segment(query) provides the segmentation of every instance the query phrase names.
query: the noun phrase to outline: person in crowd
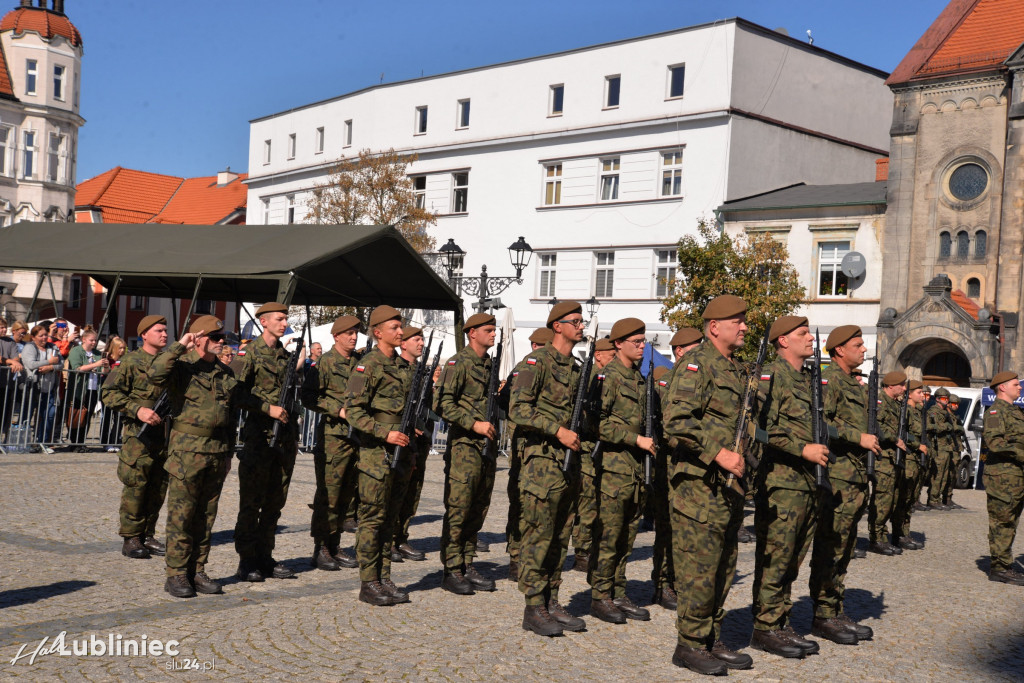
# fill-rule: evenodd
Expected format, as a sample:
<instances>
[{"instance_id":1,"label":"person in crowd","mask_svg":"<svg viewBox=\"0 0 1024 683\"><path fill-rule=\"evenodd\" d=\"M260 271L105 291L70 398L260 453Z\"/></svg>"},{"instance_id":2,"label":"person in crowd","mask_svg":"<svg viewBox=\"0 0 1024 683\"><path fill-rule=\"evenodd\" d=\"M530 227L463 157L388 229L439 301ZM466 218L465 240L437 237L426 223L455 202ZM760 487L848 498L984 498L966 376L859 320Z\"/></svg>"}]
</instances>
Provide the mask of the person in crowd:
<instances>
[{"instance_id":1,"label":"person in crowd","mask_svg":"<svg viewBox=\"0 0 1024 683\"><path fill-rule=\"evenodd\" d=\"M38 449L48 454L54 453L47 444L53 443L56 411L63 360L57 346L48 341L48 329L41 325L37 325L29 331L30 342L26 344L21 354L21 360L28 374L29 394L27 401L29 416L35 418L35 438Z\"/></svg>"},{"instance_id":2,"label":"person in crowd","mask_svg":"<svg viewBox=\"0 0 1024 683\"><path fill-rule=\"evenodd\" d=\"M19 380L22 376L23 366L20 360L20 351L17 344L12 338L7 336L8 324L6 319L0 317L0 431L5 441L10 429Z\"/></svg>"},{"instance_id":3,"label":"person in crowd","mask_svg":"<svg viewBox=\"0 0 1024 683\"><path fill-rule=\"evenodd\" d=\"M120 451L122 426L121 413L115 410L105 409L102 412L100 436L101 444L106 444L106 451L111 453ZM127 345L121 337L116 335L108 340L104 353L109 363L110 368L102 384L103 388L109 387L115 382L120 370L121 361L127 350Z\"/></svg>"},{"instance_id":4,"label":"person in crowd","mask_svg":"<svg viewBox=\"0 0 1024 683\"><path fill-rule=\"evenodd\" d=\"M87 435L92 416L99 399L99 391L103 375L109 371L110 365L109 360L97 350L98 334L91 326L85 326L81 336L81 344L71 348L68 358L69 368L67 394L69 405L67 416L70 442L82 449Z\"/></svg>"}]
</instances>

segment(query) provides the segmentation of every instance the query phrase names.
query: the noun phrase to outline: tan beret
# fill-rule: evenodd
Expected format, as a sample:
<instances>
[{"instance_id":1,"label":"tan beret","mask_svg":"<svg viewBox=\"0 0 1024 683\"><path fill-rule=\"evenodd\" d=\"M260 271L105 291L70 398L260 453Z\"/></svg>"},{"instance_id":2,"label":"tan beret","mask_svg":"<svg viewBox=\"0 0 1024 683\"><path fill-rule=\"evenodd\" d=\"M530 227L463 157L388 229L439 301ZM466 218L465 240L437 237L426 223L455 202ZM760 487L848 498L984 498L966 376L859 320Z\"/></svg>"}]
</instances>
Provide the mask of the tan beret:
<instances>
[{"instance_id":1,"label":"tan beret","mask_svg":"<svg viewBox=\"0 0 1024 683\"><path fill-rule=\"evenodd\" d=\"M890 386L901 385L905 383L907 378L905 373L902 371L892 371L883 375L882 382L882 386Z\"/></svg>"},{"instance_id":2,"label":"tan beret","mask_svg":"<svg viewBox=\"0 0 1024 683\"><path fill-rule=\"evenodd\" d=\"M910 380L908 386L908 391L913 391L921 388L924 386L922 382L918 380Z\"/></svg>"},{"instance_id":3,"label":"tan beret","mask_svg":"<svg viewBox=\"0 0 1024 683\"><path fill-rule=\"evenodd\" d=\"M352 329L361 327L361 321L356 316L348 315L338 316L334 322L331 329L332 336Z\"/></svg>"},{"instance_id":4,"label":"tan beret","mask_svg":"<svg viewBox=\"0 0 1024 683\"><path fill-rule=\"evenodd\" d=\"M784 336L803 326L808 326L808 318L799 316L791 316L787 315L779 318L771 325L769 332L769 342L775 342L780 336Z\"/></svg>"},{"instance_id":5,"label":"tan beret","mask_svg":"<svg viewBox=\"0 0 1024 683\"><path fill-rule=\"evenodd\" d=\"M288 307L283 304L275 302L267 302L260 307L256 312L256 317L258 318L265 314L276 312L288 313Z\"/></svg>"},{"instance_id":6,"label":"tan beret","mask_svg":"<svg viewBox=\"0 0 1024 683\"><path fill-rule=\"evenodd\" d=\"M668 372L669 368L664 366L656 366L653 371L653 378L655 381L659 380Z\"/></svg>"},{"instance_id":7,"label":"tan beret","mask_svg":"<svg viewBox=\"0 0 1024 683\"><path fill-rule=\"evenodd\" d=\"M137 327L137 334L140 336L153 326L159 324L167 325L167 321L165 317L160 315L150 315L143 318L139 323Z\"/></svg>"},{"instance_id":8,"label":"tan beret","mask_svg":"<svg viewBox=\"0 0 1024 683\"><path fill-rule=\"evenodd\" d=\"M224 325L222 321L214 316L210 315L205 315L195 320L190 326L188 331L193 334L205 333L208 334L215 332L222 331Z\"/></svg>"},{"instance_id":9,"label":"tan beret","mask_svg":"<svg viewBox=\"0 0 1024 683\"><path fill-rule=\"evenodd\" d=\"M721 295L711 300L707 305L702 314L703 320L720 320L733 317L747 312L747 305L745 301L739 297L732 295Z\"/></svg>"},{"instance_id":10,"label":"tan beret","mask_svg":"<svg viewBox=\"0 0 1024 683\"><path fill-rule=\"evenodd\" d=\"M613 325L609 337L613 341L618 340L622 340L636 333L644 333L646 330L644 321L631 317L618 320Z\"/></svg>"},{"instance_id":11,"label":"tan beret","mask_svg":"<svg viewBox=\"0 0 1024 683\"><path fill-rule=\"evenodd\" d=\"M582 313L582 308L580 303L573 301L564 301L553 306L547 319L547 327L552 328L553 323L562 319L566 316L575 313Z\"/></svg>"},{"instance_id":12,"label":"tan beret","mask_svg":"<svg viewBox=\"0 0 1024 683\"><path fill-rule=\"evenodd\" d=\"M406 341L416 336L423 336L423 332L421 328L412 326L405 326L402 331L402 341Z\"/></svg>"},{"instance_id":13,"label":"tan beret","mask_svg":"<svg viewBox=\"0 0 1024 683\"><path fill-rule=\"evenodd\" d=\"M396 309L388 305L382 305L373 309L369 318L369 325L372 327L387 321L395 319L401 320L401 313Z\"/></svg>"},{"instance_id":14,"label":"tan beret","mask_svg":"<svg viewBox=\"0 0 1024 683\"><path fill-rule=\"evenodd\" d=\"M547 328L538 328L530 335L529 340L531 343L544 344L550 343L553 339L553 332Z\"/></svg>"},{"instance_id":15,"label":"tan beret","mask_svg":"<svg viewBox=\"0 0 1024 683\"><path fill-rule=\"evenodd\" d=\"M670 347L685 346L698 342L703 338L703 334L697 329L689 327L682 327L673 336L670 341Z\"/></svg>"},{"instance_id":16,"label":"tan beret","mask_svg":"<svg viewBox=\"0 0 1024 683\"><path fill-rule=\"evenodd\" d=\"M1018 374L1011 371L1005 371L996 374L992 379L989 386L994 389L999 385L1005 382L1018 378Z\"/></svg>"},{"instance_id":17,"label":"tan beret","mask_svg":"<svg viewBox=\"0 0 1024 683\"><path fill-rule=\"evenodd\" d=\"M826 342L825 348L828 353L835 348L844 344L856 337L862 336L861 328L855 325L843 325L834 329L829 335Z\"/></svg>"},{"instance_id":18,"label":"tan beret","mask_svg":"<svg viewBox=\"0 0 1024 683\"><path fill-rule=\"evenodd\" d=\"M595 346L595 351L614 351L615 347L613 341L607 337L604 337L597 340Z\"/></svg>"},{"instance_id":19,"label":"tan beret","mask_svg":"<svg viewBox=\"0 0 1024 683\"><path fill-rule=\"evenodd\" d=\"M470 316L463 325L464 332L467 332L471 329L482 326L496 324L495 316L487 313L477 313Z\"/></svg>"}]
</instances>

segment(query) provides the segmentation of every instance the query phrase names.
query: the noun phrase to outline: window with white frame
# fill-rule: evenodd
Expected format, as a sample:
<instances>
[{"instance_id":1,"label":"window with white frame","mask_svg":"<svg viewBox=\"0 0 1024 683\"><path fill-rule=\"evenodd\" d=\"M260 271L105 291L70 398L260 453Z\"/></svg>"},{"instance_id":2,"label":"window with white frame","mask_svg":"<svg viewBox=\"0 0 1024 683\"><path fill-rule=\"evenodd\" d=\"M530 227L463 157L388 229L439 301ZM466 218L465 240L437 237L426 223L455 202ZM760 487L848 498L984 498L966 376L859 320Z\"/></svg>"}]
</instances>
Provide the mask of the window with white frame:
<instances>
[{"instance_id":1,"label":"window with white frame","mask_svg":"<svg viewBox=\"0 0 1024 683\"><path fill-rule=\"evenodd\" d=\"M682 196L682 150L674 150L661 152L662 164L661 196Z\"/></svg>"},{"instance_id":2,"label":"window with white frame","mask_svg":"<svg viewBox=\"0 0 1024 683\"><path fill-rule=\"evenodd\" d=\"M23 153L22 178L33 178L35 170L36 146L36 132L29 130L23 131Z\"/></svg>"},{"instance_id":3,"label":"window with white frame","mask_svg":"<svg viewBox=\"0 0 1024 683\"><path fill-rule=\"evenodd\" d=\"M562 163L550 164L545 166L545 186L544 205L557 205L561 203L562 169Z\"/></svg>"},{"instance_id":4,"label":"window with white frame","mask_svg":"<svg viewBox=\"0 0 1024 683\"><path fill-rule=\"evenodd\" d=\"M470 99L463 99L458 101L457 114L457 129L463 129L468 128L470 124Z\"/></svg>"},{"instance_id":5,"label":"window with white frame","mask_svg":"<svg viewBox=\"0 0 1024 683\"><path fill-rule=\"evenodd\" d=\"M600 200L604 201L618 200L620 160L618 157L601 159L600 188Z\"/></svg>"},{"instance_id":6,"label":"window with white frame","mask_svg":"<svg viewBox=\"0 0 1024 683\"><path fill-rule=\"evenodd\" d=\"M13 144L15 140L15 135L13 126L5 126L0 126L0 175L9 177L13 175Z\"/></svg>"},{"instance_id":7,"label":"window with white frame","mask_svg":"<svg viewBox=\"0 0 1024 683\"><path fill-rule=\"evenodd\" d=\"M824 241L818 243L818 285L817 289L819 297L839 297L846 296L848 291L848 280L841 270L842 260L850 250L850 241Z\"/></svg>"},{"instance_id":8,"label":"window with white frame","mask_svg":"<svg viewBox=\"0 0 1024 683\"><path fill-rule=\"evenodd\" d=\"M424 209L426 204L426 176L414 176L410 179L412 180L415 208Z\"/></svg>"},{"instance_id":9,"label":"window with white frame","mask_svg":"<svg viewBox=\"0 0 1024 683\"><path fill-rule=\"evenodd\" d=\"M344 146L347 147L352 145L353 135L353 120L349 119L344 122Z\"/></svg>"},{"instance_id":10,"label":"window with white frame","mask_svg":"<svg viewBox=\"0 0 1024 683\"><path fill-rule=\"evenodd\" d=\"M53 71L53 86L54 98L58 100L64 100L64 77L66 69L63 65L55 65Z\"/></svg>"},{"instance_id":11,"label":"window with white frame","mask_svg":"<svg viewBox=\"0 0 1024 683\"><path fill-rule=\"evenodd\" d=\"M681 98L684 93L685 64L677 64L668 66L667 99Z\"/></svg>"},{"instance_id":12,"label":"window with white frame","mask_svg":"<svg viewBox=\"0 0 1024 683\"><path fill-rule=\"evenodd\" d=\"M26 94L31 95L36 94L37 66L37 60L28 59L30 60L26 60L26 87L25 85Z\"/></svg>"},{"instance_id":13,"label":"window with white frame","mask_svg":"<svg viewBox=\"0 0 1024 683\"><path fill-rule=\"evenodd\" d=\"M453 182L452 213L463 213L468 212L468 180L469 172L466 171L452 173Z\"/></svg>"},{"instance_id":14,"label":"window with white frame","mask_svg":"<svg viewBox=\"0 0 1024 683\"><path fill-rule=\"evenodd\" d=\"M425 134L427 132L428 114L428 106L420 106L415 108L414 133L417 135Z\"/></svg>"},{"instance_id":15,"label":"window with white frame","mask_svg":"<svg viewBox=\"0 0 1024 683\"><path fill-rule=\"evenodd\" d=\"M83 292L82 279L79 277L72 277L70 280L70 287L67 302L67 308L72 309L76 309L80 308L81 303L83 296Z\"/></svg>"},{"instance_id":16,"label":"window with white frame","mask_svg":"<svg viewBox=\"0 0 1024 683\"><path fill-rule=\"evenodd\" d=\"M64 170L64 159L66 155L66 135L58 133L50 133L49 139L47 159L48 163L47 174L47 178L50 182L59 183L63 183L66 178Z\"/></svg>"},{"instance_id":17,"label":"window with white frame","mask_svg":"<svg viewBox=\"0 0 1024 683\"><path fill-rule=\"evenodd\" d=\"M324 150L324 127L319 127L316 129L315 142L315 153L318 154L322 153Z\"/></svg>"},{"instance_id":18,"label":"window with white frame","mask_svg":"<svg viewBox=\"0 0 1024 683\"><path fill-rule=\"evenodd\" d=\"M271 159L271 155L272 141L268 139L264 141L263 152L263 164L265 165L270 163Z\"/></svg>"},{"instance_id":19,"label":"window with white frame","mask_svg":"<svg viewBox=\"0 0 1024 683\"><path fill-rule=\"evenodd\" d=\"M263 224L270 224L270 198L266 198L262 200L263 216Z\"/></svg>"},{"instance_id":20,"label":"window with white frame","mask_svg":"<svg viewBox=\"0 0 1024 683\"><path fill-rule=\"evenodd\" d=\"M655 292L657 298L662 298L668 295L671 282L675 281L678 264L678 249L660 249L656 251L656 283Z\"/></svg>"},{"instance_id":21,"label":"window with white frame","mask_svg":"<svg viewBox=\"0 0 1024 683\"><path fill-rule=\"evenodd\" d=\"M294 159L296 155L296 135L297 134L293 133L288 135L288 159Z\"/></svg>"},{"instance_id":22,"label":"window with white frame","mask_svg":"<svg viewBox=\"0 0 1024 683\"><path fill-rule=\"evenodd\" d=\"M594 296L604 298L613 297L614 275L614 252L596 252L595 257L596 264Z\"/></svg>"},{"instance_id":23,"label":"window with white frame","mask_svg":"<svg viewBox=\"0 0 1024 683\"><path fill-rule=\"evenodd\" d=\"M549 116L559 116L563 114L564 98L564 84L558 84L556 85L551 85L549 91Z\"/></svg>"},{"instance_id":24,"label":"window with white frame","mask_svg":"<svg viewBox=\"0 0 1024 683\"><path fill-rule=\"evenodd\" d=\"M618 108L619 107L621 78L620 75L605 76L604 109Z\"/></svg>"},{"instance_id":25,"label":"window with white frame","mask_svg":"<svg viewBox=\"0 0 1024 683\"><path fill-rule=\"evenodd\" d=\"M541 254L539 258L539 282L538 297L551 297L555 296L557 254Z\"/></svg>"},{"instance_id":26,"label":"window with white frame","mask_svg":"<svg viewBox=\"0 0 1024 683\"><path fill-rule=\"evenodd\" d=\"M287 207L287 224L295 224L295 195L286 195Z\"/></svg>"}]
</instances>

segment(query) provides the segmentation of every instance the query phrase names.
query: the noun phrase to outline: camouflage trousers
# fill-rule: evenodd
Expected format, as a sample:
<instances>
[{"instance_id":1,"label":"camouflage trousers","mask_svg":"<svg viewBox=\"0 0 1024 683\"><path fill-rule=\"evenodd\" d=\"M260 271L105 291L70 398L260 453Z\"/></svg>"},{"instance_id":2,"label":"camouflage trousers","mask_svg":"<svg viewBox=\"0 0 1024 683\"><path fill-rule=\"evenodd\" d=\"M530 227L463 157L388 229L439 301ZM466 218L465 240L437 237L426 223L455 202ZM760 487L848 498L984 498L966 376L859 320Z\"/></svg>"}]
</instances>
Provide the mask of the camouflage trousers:
<instances>
[{"instance_id":1,"label":"camouflage trousers","mask_svg":"<svg viewBox=\"0 0 1024 683\"><path fill-rule=\"evenodd\" d=\"M706 648L719 639L725 614L724 604L735 575L738 546L737 534L743 518L743 499L726 488L724 475L719 476L716 470L710 470L702 477L686 472L678 472L672 476L670 493L673 559L676 577L678 643L693 648Z\"/></svg>"},{"instance_id":2,"label":"camouflage trousers","mask_svg":"<svg viewBox=\"0 0 1024 683\"><path fill-rule=\"evenodd\" d=\"M449 435L445 456L445 510L440 543L442 564L447 571L460 570L472 563L476 553L476 537L483 525L493 489L495 474L495 461L482 456L484 440L470 435L452 425Z\"/></svg>"},{"instance_id":3,"label":"camouflage trousers","mask_svg":"<svg viewBox=\"0 0 1024 683\"><path fill-rule=\"evenodd\" d=\"M594 535L594 528L598 515L598 506L595 479L592 466L581 469L580 480L580 490L577 501L572 527L572 545L576 555L591 555ZM589 458L589 454L583 453L582 458Z\"/></svg>"},{"instance_id":4,"label":"camouflage trousers","mask_svg":"<svg viewBox=\"0 0 1024 683\"><path fill-rule=\"evenodd\" d=\"M761 487L755 497L755 524L756 544L752 610L755 630L775 630L787 626L792 606L791 591L815 534L818 518L817 497L816 492L773 488L766 491Z\"/></svg>"},{"instance_id":5,"label":"camouflage trousers","mask_svg":"<svg viewBox=\"0 0 1024 683\"><path fill-rule=\"evenodd\" d=\"M572 514L579 489L579 470L572 467L569 472L562 472L560 459L563 455L560 444L544 437L531 436L526 443L520 475L521 527L519 589L525 596L526 605L534 606L543 605L550 600L557 600L571 531Z\"/></svg>"},{"instance_id":6,"label":"camouflage trousers","mask_svg":"<svg viewBox=\"0 0 1024 683\"><path fill-rule=\"evenodd\" d=\"M239 456L238 476L239 480L239 508L234 532L235 548L241 558L251 559L271 557L274 549L276 528L286 501L296 457L297 447L295 441L285 441L277 448L270 448L267 440L258 436L247 439Z\"/></svg>"},{"instance_id":7,"label":"camouflage trousers","mask_svg":"<svg viewBox=\"0 0 1024 683\"><path fill-rule=\"evenodd\" d=\"M814 617L828 619L842 614L845 594L845 580L857 537L857 526L866 506L867 485L843 481L829 477L833 492L819 491L819 519L814 538L809 585L811 598L814 602Z\"/></svg>"},{"instance_id":8,"label":"camouflage trousers","mask_svg":"<svg viewBox=\"0 0 1024 683\"><path fill-rule=\"evenodd\" d=\"M395 524L394 539L394 545L400 545L408 541L411 522L417 511L424 480L426 464L430 449L430 442L428 438L417 436L415 456L408 464L401 482L397 481L395 485L396 491L401 487L401 491L397 493L397 497L400 501Z\"/></svg>"},{"instance_id":9,"label":"camouflage trousers","mask_svg":"<svg viewBox=\"0 0 1024 683\"><path fill-rule=\"evenodd\" d=\"M878 456L876 460L876 473L873 493L868 510L868 517L869 539L871 543L887 540L887 525L892 517L897 496L897 487L896 470L892 458L887 456Z\"/></svg>"},{"instance_id":10,"label":"camouflage trousers","mask_svg":"<svg viewBox=\"0 0 1024 683\"><path fill-rule=\"evenodd\" d=\"M207 563L211 547L212 530L216 518L220 496L230 461L230 454L204 454L173 452L168 456L165 465L168 475L166 538L166 576L186 575L193 576L197 571L202 571Z\"/></svg>"},{"instance_id":11,"label":"camouflage trousers","mask_svg":"<svg viewBox=\"0 0 1024 683\"><path fill-rule=\"evenodd\" d=\"M665 585L674 586L675 576L672 549L672 536L666 454L661 452L655 460L654 478L651 493L655 530L653 549L651 580L656 591L661 589Z\"/></svg>"},{"instance_id":12,"label":"camouflage trousers","mask_svg":"<svg viewBox=\"0 0 1024 683\"><path fill-rule=\"evenodd\" d=\"M168 476L164 468L166 453L162 445L159 450L147 448L138 438L126 437L121 448L117 470L118 478L123 485L119 513L119 535L128 538L139 536L153 537L155 532L160 510L163 505L168 485Z\"/></svg>"},{"instance_id":13,"label":"camouflage trousers","mask_svg":"<svg viewBox=\"0 0 1024 683\"><path fill-rule=\"evenodd\" d=\"M914 510L913 506L918 501L919 467L917 461L911 458L905 458L902 473L897 469L896 484L897 493L892 518L893 536L897 538L910 537L910 520Z\"/></svg>"},{"instance_id":14,"label":"camouflage trousers","mask_svg":"<svg viewBox=\"0 0 1024 683\"><path fill-rule=\"evenodd\" d=\"M387 461L393 446L364 434L358 461L359 524L355 544L356 558L359 564L360 580L364 582L390 578L391 562L395 523L399 506L393 502L392 491L396 474Z\"/></svg>"},{"instance_id":15,"label":"camouflage trousers","mask_svg":"<svg viewBox=\"0 0 1024 683\"><path fill-rule=\"evenodd\" d=\"M953 463L953 450L941 449L934 449L933 454L934 464L930 473L928 485L928 497L927 501L929 505L938 505L944 502L947 495L952 473Z\"/></svg>"},{"instance_id":16,"label":"camouflage trousers","mask_svg":"<svg viewBox=\"0 0 1024 683\"><path fill-rule=\"evenodd\" d=\"M519 482L522 458L523 442L522 436L517 436L513 433L511 454L509 460L507 491L509 502L506 530L506 551L509 555L511 562L518 563L521 537L521 504L519 494Z\"/></svg>"},{"instance_id":17,"label":"camouflage trousers","mask_svg":"<svg viewBox=\"0 0 1024 683\"><path fill-rule=\"evenodd\" d=\"M338 435L325 434L322 442L322 447L314 450L314 466L316 477L316 490L314 495L310 534L316 543L326 545L332 550L338 548L345 513L351 501L355 498L357 450L350 441Z\"/></svg>"},{"instance_id":18,"label":"camouflage trousers","mask_svg":"<svg viewBox=\"0 0 1024 683\"><path fill-rule=\"evenodd\" d=\"M597 498L597 519L593 529L593 538L597 540L595 552L590 555L589 577L593 599L620 598L626 596L626 567L628 558L632 551L645 501L642 482L636 474L624 474L601 471L594 485L600 489Z\"/></svg>"},{"instance_id":19,"label":"camouflage trousers","mask_svg":"<svg viewBox=\"0 0 1024 683\"><path fill-rule=\"evenodd\" d=\"M936 466L933 458L929 454L927 466L918 466L917 471L917 475L914 479L913 499L911 504L920 502L921 498L922 489L928 487L931 479L931 472Z\"/></svg>"},{"instance_id":20,"label":"camouflage trousers","mask_svg":"<svg viewBox=\"0 0 1024 683\"><path fill-rule=\"evenodd\" d=\"M1012 548L1017 528L1024 506L1024 469L1019 463L1007 462L993 462L986 464L983 474L989 519L990 571L994 572L1009 570L1013 565Z\"/></svg>"}]
</instances>

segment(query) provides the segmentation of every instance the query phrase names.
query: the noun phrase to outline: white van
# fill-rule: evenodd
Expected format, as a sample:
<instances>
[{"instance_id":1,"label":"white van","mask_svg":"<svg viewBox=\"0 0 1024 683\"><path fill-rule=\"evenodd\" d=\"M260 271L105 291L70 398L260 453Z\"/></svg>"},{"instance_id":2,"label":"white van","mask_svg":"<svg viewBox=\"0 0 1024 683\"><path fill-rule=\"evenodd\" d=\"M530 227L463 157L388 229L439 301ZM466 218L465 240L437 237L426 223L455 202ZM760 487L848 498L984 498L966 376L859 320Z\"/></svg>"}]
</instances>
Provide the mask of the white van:
<instances>
[{"instance_id":1,"label":"white van","mask_svg":"<svg viewBox=\"0 0 1024 683\"><path fill-rule=\"evenodd\" d=\"M954 488L975 488L981 483L976 480L978 458L981 448L984 403L983 398L984 392L990 390L973 388L947 387L951 394L956 394L961 400L956 414L966 433L966 448L962 453L954 471ZM991 397L988 404L991 404Z\"/></svg>"}]
</instances>

